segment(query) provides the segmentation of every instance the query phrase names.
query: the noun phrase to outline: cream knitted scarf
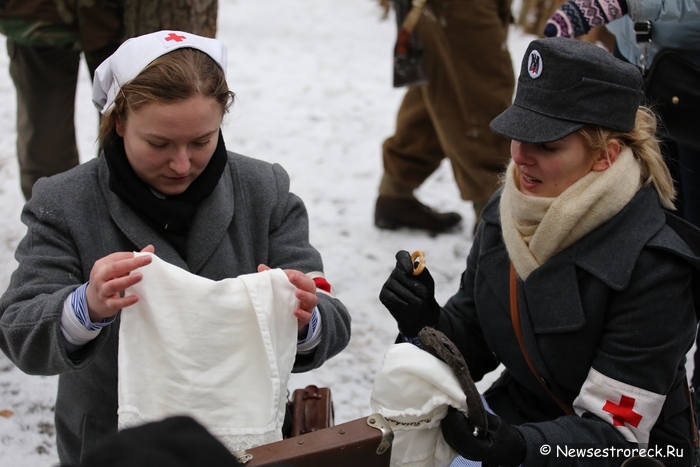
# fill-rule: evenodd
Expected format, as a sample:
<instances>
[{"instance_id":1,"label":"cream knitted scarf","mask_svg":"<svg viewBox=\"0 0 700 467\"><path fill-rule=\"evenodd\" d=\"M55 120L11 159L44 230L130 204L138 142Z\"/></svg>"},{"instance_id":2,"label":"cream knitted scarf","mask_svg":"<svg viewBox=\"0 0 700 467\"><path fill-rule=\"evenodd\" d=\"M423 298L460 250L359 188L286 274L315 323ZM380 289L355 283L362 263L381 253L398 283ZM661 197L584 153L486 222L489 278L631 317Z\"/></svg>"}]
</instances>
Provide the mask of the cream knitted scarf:
<instances>
[{"instance_id":1,"label":"cream knitted scarf","mask_svg":"<svg viewBox=\"0 0 700 467\"><path fill-rule=\"evenodd\" d=\"M600 172L591 171L555 198L538 197L526 195L519 191L515 177L515 166L512 159L507 169L504 187L500 202L500 213L504 242L510 258L520 278L525 281L530 273L557 253L571 245L617 214L632 198L641 186L641 169L630 148L623 148L616 160L608 169Z\"/></svg>"}]
</instances>

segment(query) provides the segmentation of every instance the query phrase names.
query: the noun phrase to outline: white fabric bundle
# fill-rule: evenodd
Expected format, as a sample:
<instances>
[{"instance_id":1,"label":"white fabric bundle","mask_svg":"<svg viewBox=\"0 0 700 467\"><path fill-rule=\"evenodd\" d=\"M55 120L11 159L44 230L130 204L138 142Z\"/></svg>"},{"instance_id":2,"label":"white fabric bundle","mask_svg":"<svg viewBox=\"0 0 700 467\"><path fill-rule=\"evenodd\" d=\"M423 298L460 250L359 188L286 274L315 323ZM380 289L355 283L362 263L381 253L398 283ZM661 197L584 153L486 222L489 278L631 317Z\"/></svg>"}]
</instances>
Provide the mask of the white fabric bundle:
<instances>
[{"instance_id":1,"label":"white fabric bundle","mask_svg":"<svg viewBox=\"0 0 700 467\"><path fill-rule=\"evenodd\" d=\"M370 404L373 412L378 412L387 420L395 435L392 449L391 466L420 467L448 467L458 455L444 440L440 427L440 421L446 416L449 405L467 412L466 398L459 382L449 366L437 358L409 343L394 344L386 353L381 367L375 379Z\"/></svg>"},{"instance_id":2,"label":"white fabric bundle","mask_svg":"<svg viewBox=\"0 0 700 467\"><path fill-rule=\"evenodd\" d=\"M143 281L128 289L127 294L138 294L140 301L122 310L118 349L119 430L178 414L188 414L196 419L233 451L280 440L285 411L286 391L296 352L297 321L293 314L296 305L295 288L282 270L276 269L219 281L213 281L190 273L153 256L152 263L141 269Z\"/></svg>"}]
</instances>

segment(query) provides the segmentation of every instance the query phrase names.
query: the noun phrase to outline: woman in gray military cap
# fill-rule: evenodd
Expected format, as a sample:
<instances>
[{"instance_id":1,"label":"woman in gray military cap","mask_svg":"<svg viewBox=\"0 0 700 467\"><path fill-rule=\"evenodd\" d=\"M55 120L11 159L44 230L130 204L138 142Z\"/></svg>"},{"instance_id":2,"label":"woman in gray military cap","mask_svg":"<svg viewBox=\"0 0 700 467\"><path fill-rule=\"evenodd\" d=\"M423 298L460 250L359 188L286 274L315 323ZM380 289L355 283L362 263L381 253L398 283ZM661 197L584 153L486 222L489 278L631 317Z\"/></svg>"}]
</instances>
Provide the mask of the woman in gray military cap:
<instances>
[{"instance_id":1,"label":"woman in gray military cap","mask_svg":"<svg viewBox=\"0 0 700 467\"><path fill-rule=\"evenodd\" d=\"M475 437L467 415L451 408L441 425L444 439L462 457L495 465L618 465L624 457L641 454L634 448L649 447L649 456L661 458L666 465L692 465L694 429L687 391L685 356L693 344L700 299L700 231L667 212L673 209L674 194L672 180L658 150L655 115L642 105L642 77L637 69L591 44L561 37L532 41L523 60L514 104L491 122L493 132L511 139L511 158L501 187L486 206L458 292L441 308L433 297L434 283L427 269L415 276L407 251L397 253L397 263L379 297L397 321L403 337L410 341L424 325L443 331L459 348L475 381L502 365L506 368L483 397L496 415L489 414L487 431ZM469 465L461 458L452 465Z\"/></svg>"}]
</instances>

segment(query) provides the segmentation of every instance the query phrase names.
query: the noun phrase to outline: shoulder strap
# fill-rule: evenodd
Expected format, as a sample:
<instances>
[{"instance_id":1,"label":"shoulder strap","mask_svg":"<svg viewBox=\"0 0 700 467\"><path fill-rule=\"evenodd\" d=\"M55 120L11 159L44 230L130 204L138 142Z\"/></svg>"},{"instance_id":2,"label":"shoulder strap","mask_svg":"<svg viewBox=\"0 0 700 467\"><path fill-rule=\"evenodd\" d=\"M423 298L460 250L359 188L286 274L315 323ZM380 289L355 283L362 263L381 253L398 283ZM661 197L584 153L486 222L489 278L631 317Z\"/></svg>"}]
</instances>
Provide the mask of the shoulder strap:
<instances>
[{"instance_id":1,"label":"shoulder strap","mask_svg":"<svg viewBox=\"0 0 700 467\"><path fill-rule=\"evenodd\" d=\"M510 266L510 309L512 322L517 339L524 358L535 378L565 414L570 415L575 415L575 413L570 405L565 402L549 389L544 380L539 374L535 368L524 345L518 307L517 280L515 269L511 261Z\"/></svg>"}]
</instances>

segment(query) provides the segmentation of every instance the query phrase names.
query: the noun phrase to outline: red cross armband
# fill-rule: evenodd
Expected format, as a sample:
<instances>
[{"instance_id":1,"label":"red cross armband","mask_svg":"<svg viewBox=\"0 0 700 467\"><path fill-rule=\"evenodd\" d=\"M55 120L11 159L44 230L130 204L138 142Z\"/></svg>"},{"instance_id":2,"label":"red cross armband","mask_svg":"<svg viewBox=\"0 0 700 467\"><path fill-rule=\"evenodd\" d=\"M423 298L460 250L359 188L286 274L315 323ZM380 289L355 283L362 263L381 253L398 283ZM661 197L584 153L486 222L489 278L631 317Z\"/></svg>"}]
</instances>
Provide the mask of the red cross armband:
<instances>
[{"instance_id":1,"label":"red cross armband","mask_svg":"<svg viewBox=\"0 0 700 467\"><path fill-rule=\"evenodd\" d=\"M620 432L627 441L642 444L647 444L649 440L649 435L661 412L667 396L659 394L615 380L591 368L578 396L574 401L573 406L575 413L580 416L585 412L589 412L606 421Z\"/></svg>"}]
</instances>

